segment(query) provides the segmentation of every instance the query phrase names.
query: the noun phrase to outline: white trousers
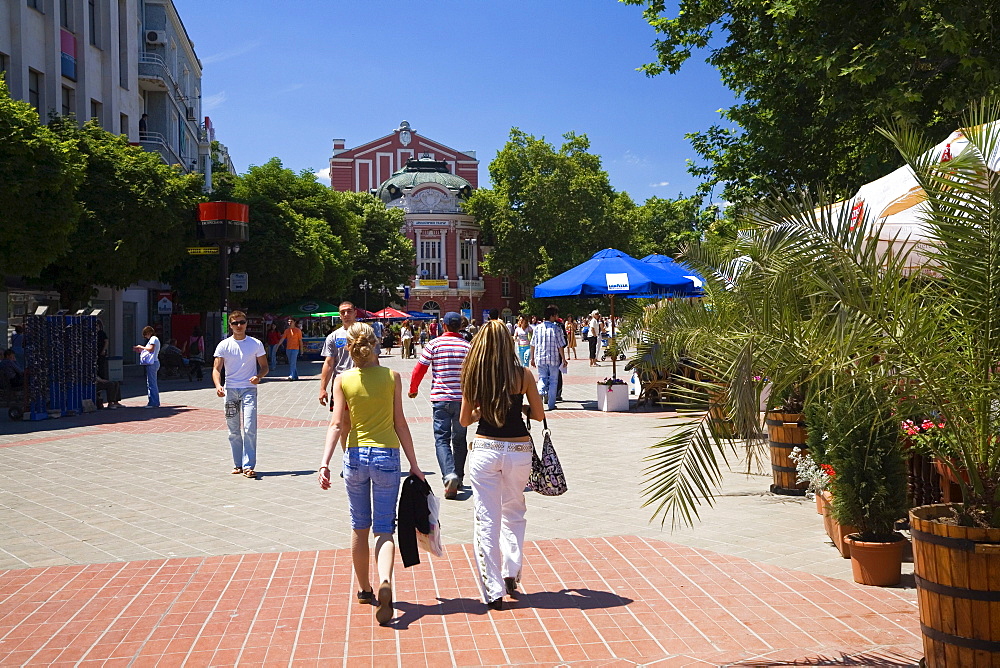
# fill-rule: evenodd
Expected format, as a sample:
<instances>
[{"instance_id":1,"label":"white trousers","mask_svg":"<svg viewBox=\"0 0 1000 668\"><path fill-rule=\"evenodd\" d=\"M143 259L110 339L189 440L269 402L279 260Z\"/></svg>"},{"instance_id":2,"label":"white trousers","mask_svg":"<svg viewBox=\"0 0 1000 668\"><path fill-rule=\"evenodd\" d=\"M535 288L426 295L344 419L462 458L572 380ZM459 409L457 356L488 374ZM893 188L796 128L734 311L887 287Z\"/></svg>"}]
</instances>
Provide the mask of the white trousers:
<instances>
[{"instance_id":1,"label":"white trousers","mask_svg":"<svg viewBox=\"0 0 1000 668\"><path fill-rule=\"evenodd\" d=\"M520 581L522 551L526 522L525 518L526 506L524 490L531 471L532 461L531 452L512 452L475 447L475 442L467 458L467 472L473 492L474 514L474 546L482 595L486 603L503 597L505 590L503 577L513 577Z\"/></svg>"}]
</instances>

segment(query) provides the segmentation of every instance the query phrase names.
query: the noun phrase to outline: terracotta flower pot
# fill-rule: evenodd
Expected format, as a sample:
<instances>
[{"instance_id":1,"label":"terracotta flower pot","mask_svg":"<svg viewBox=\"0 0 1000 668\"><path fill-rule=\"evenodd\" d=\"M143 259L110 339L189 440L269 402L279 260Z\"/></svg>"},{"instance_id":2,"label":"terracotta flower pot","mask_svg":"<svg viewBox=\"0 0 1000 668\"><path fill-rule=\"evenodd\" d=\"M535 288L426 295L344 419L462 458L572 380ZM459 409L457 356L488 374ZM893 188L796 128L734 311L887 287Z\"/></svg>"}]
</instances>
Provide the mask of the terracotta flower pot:
<instances>
[{"instance_id":1,"label":"terracotta flower pot","mask_svg":"<svg viewBox=\"0 0 1000 668\"><path fill-rule=\"evenodd\" d=\"M874 586L891 586L899 584L901 577L901 570L903 551L907 541L901 534L895 533L896 539L892 542L871 542L858 540L859 534L855 533L845 537L850 546L852 571L855 582L862 584Z\"/></svg>"},{"instance_id":2,"label":"terracotta flower pot","mask_svg":"<svg viewBox=\"0 0 1000 668\"><path fill-rule=\"evenodd\" d=\"M816 510L817 514L823 515L825 511L825 503L824 498L821 491L815 494L815 498Z\"/></svg>"},{"instance_id":3,"label":"terracotta flower pot","mask_svg":"<svg viewBox=\"0 0 1000 668\"><path fill-rule=\"evenodd\" d=\"M833 498L832 493L828 490L824 490L821 495L823 499L824 508L823 512L824 518L824 527L828 536L841 554L843 558L847 559L851 557L850 544L846 539L847 535L857 532L857 528L849 525L845 526L840 524L833 516L832 507Z\"/></svg>"}]
</instances>

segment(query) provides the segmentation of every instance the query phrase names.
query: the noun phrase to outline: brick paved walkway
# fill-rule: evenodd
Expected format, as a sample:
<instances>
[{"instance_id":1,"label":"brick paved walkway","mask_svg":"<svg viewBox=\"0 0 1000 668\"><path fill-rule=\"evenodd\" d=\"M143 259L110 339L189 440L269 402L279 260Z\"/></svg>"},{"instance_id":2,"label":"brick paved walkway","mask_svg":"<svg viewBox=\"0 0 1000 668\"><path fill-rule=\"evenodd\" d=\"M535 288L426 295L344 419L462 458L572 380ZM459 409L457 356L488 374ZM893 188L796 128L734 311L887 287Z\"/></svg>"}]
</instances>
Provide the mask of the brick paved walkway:
<instances>
[{"instance_id":1,"label":"brick paved walkway","mask_svg":"<svg viewBox=\"0 0 1000 668\"><path fill-rule=\"evenodd\" d=\"M527 545L521 596L507 610L488 612L478 595L469 546L448 546L445 556L396 573L396 619L385 629L373 624L372 607L356 605L349 550L260 554L17 570L0 574L0 665L294 665L317 664L422 666L566 665L772 665L851 661L851 665L913 665L920 657L914 603L889 590L866 587L649 539L617 538L540 541Z\"/></svg>"},{"instance_id":2,"label":"brick paved walkway","mask_svg":"<svg viewBox=\"0 0 1000 668\"><path fill-rule=\"evenodd\" d=\"M914 590L865 588L850 582L850 567L829 544L810 501L766 493L769 475L726 473L722 494L694 528L665 532L642 505L643 456L672 422L662 411L607 415L594 410L594 380L611 372L572 362L560 410L550 415L555 441L570 480L570 491L558 499L529 495L524 591L514 610L487 614L472 576L470 491L442 506L446 556L397 573L397 618L391 629L375 626L370 611L351 602L350 534L343 489L321 492L313 479L329 412L316 401L318 364L300 365L301 383L270 379L260 389L259 481L232 477L221 404L208 382L169 381L161 385L164 409L142 411L143 389L136 378L126 384L126 409L33 423L0 422L0 570L0 608L0 666L99 663L131 665L296 665L335 661L343 665L503 665L780 665L785 664L912 665L919 656ZM432 483L437 479L426 380L420 396L405 402L419 460ZM383 357L382 362L407 376L413 362Z\"/></svg>"}]
</instances>

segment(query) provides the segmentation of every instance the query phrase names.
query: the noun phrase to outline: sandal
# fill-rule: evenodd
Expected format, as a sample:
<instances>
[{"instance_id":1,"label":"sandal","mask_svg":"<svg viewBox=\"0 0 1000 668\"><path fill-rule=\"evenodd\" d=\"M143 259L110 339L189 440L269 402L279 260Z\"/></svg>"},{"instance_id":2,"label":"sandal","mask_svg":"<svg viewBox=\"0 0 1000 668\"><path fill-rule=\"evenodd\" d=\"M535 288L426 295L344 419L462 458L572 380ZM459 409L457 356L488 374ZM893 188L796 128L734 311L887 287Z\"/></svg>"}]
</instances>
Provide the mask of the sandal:
<instances>
[{"instance_id":1,"label":"sandal","mask_svg":"<svg viewBox=\"0 0 1000 668\"><path fill-rule=\"evenodd\" d=\"M392 588L390 583L387 579L380 586L378 593L378 607L375 614L377 622L381 625L385 625L392 619L393 615Z\"/></svg>"},{"instance_id":2,"label":"sandal","mask_svg":"<svg viewBox=\"0 0 1000 668\"><path fill-rule=\"evenodd\" d=\"M252 469L246 469L243 471L243 475L247 478L251 479L255 479L256 478L256 474L254 470Z\"/></svg>"},{"instance_id":3,"label":"sandal","mask_svg":"<svg viewBox=\"0 0 1000 668\"><path fill-rule=\"evenodd\" d=\"M234 467L232 471L231 470L231 474L241 474L244 470L240 467Z\"/></svg>"}]
</instances>

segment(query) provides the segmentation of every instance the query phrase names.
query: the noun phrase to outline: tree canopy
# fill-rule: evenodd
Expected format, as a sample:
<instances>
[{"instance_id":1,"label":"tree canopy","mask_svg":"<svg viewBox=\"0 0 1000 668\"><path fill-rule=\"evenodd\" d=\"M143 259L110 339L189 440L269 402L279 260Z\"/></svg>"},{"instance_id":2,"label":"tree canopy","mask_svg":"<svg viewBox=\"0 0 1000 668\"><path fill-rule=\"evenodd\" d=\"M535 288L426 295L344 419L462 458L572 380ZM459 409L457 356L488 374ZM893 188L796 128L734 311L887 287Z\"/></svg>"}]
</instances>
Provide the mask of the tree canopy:
<instances>
[{"instance_id":1,"label":"tree canopy","mask_svg":"<svg viewBox=\"0 0 1000 668\"><path fill-rule=\"evenodd\" d=\"M34 276L67 249L81 212L74 195L84 175L84 160L72 139L61 137L39 123L39 117L32 105L11 98L5 81L0 76L0 275L13 274Z\"/></svg>"},{"instance_id":2,"label":"tree canopy","mask_svg":"<svg viewBox=\"0 0 1000 668\"><path fill-rule=\"evenodd\" d=\"M722 183L724 199L738 204L794 184L825 183L834 193L844 194L890 171L898 162L898 154L874 129L888 119L907 123L941 136L956 127L962 111L971 101L1000 87L1000 39L993 28L1000 15L997 4L957 0L918 0L882 3L799 0L760 3L756 0L681 0L675 11L663 0L620 0L628 4L644 6L644 17L661 36L654 44L657 61L642 67L649 75L678 72L694 50L709 49L707 61L718 69L724 82L741 100L722 113L727 123L688 136L705 163L692 167L691 172L703 178L705 191Z\"/></svg>"},{"instance_id":3,"label":"tree canopy","mask_svg":"<svg viewBox=\"0 0 1000 668\"><path fill-rule=\"evenodd\" d=\"M86 302L94 285L105 285L121 289L137 281L160 279L185 258L185 230L194 227L196 204L203 199L201 174L185 175L163 163L158 155L130 145L125 136L110 134L92 120L80 127L71 116L50 121L50 127L61 140L72 144L85 160L84 178L75 195L83 211L78 223L70 235L68 251L43 270L41 278L55 286L67 303Z\"/></svg>"},{"instance_id":4,"label":"tree canopy","mask_svg":"<svg viewBox=\"0 0 1000 668\"><path fill-rule=\"evenodd\" d=\"M484 239L495 247L483 263L487 274L510 276L523 284L533 284L566 270L590 257L593 253L615 242L620 228L613 215L615 194L597 155L589 152L590 144L586 136L571 132L564 135L565 141L558 150L545 141L513 127L508 141L489 166L493 188L476 190L465 205L465 210L476 218L483 230Z\"/></svg>"},{"instance_id":5,"label":"tree canopy","mask_svg":"<svg viewBox=\"0 0 1000 668\"><path fill-rule=\"evenodd\" d=\"M360 218L360 243L354 258L355 277L350 290L346 294L351 296L357 303L363 304L364 293L358 288L359 281L366 280L374 287L368 289L369 296L376 295L376 300L369 303L381 305L395 298L397 285L406 283L413 274L415 255L413 243L403 234L404 218L402 208L387 208L383 202L369 193L337 192L347 209Z\"/></svg>"}]
</instances>

